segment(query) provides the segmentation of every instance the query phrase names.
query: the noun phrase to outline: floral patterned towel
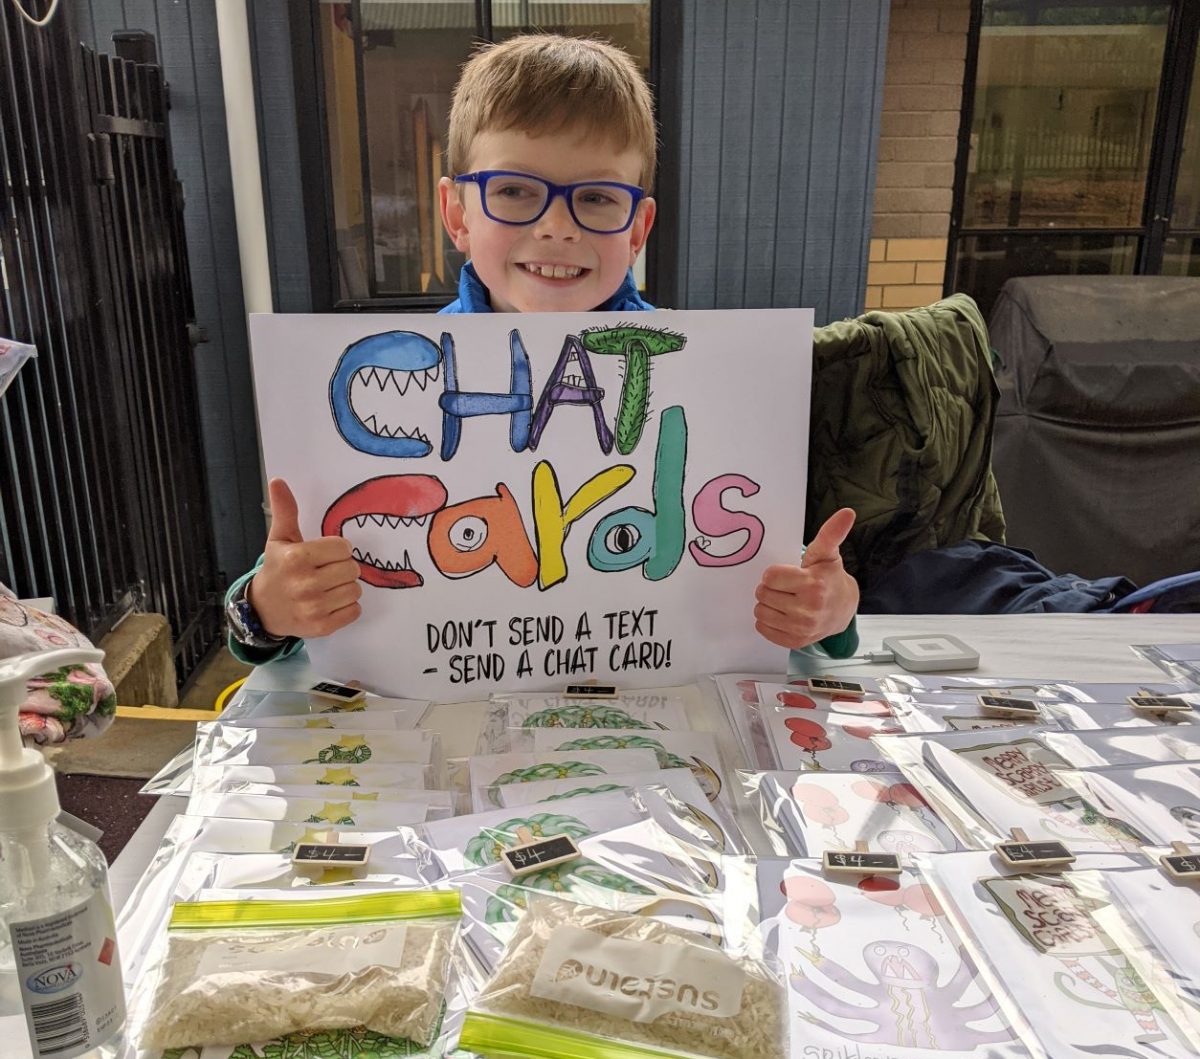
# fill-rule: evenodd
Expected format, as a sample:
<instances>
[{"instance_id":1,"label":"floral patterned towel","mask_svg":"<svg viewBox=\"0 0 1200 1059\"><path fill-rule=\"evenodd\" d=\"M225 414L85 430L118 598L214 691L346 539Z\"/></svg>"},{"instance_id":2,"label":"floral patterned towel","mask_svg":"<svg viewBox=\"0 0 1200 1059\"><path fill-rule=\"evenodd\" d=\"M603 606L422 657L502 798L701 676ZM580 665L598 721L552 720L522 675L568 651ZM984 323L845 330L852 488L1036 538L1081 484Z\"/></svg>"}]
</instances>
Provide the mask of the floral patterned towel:
<instances>
[{"instance_id":1,"label":"floral patterned towel","mask_svg":"<svg viewBox=\"0 0 1200 1059\"><path fill-rule=\"evenodd\" d=\"M20 731L26 742L42 745L60 743L68 739L102 734L111 722L116 710L116 690L99 664L64 667L42 675L28 682L26 700L19 712ZM0 658L67 647L92 647L91 641L63 619L21 603L7 587L0 583Z\"/></svg>"}]
</instances>

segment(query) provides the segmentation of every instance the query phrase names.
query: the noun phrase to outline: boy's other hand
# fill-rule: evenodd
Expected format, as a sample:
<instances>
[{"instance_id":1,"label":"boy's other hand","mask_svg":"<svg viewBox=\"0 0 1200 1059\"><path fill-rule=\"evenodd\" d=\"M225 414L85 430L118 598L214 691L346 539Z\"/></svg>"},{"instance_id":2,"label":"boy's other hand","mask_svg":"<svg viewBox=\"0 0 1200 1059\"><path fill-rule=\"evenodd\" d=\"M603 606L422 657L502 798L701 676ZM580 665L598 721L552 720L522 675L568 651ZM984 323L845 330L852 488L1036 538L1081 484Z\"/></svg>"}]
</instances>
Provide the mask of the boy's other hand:
<instances>
[{"instance_id":1,"label":"boy's other hand","mask_svg":"<svg viewBox=\"0 0 1200 1059\"><path fill-rule=\"evenodd\" d=\"M855 512L849 508L843 508L833 514L824 524L805 552L800 566L774 565L767 568L756 591L757 606L754 611L757 631L770 642L791 649L803 647L844 631L856 613L859 597L858 583L843 569L840 548L855 523Z\"/></svg>"},{"instance_id":2,"label":"boy's other hand","mask_svg":"<svg viewBox=\"0 0 1200 1059\"><path fill-rule=\"evenodd\" d=\"M361 615L358 561L353 559L351 543L339 535L305 541L300 530L298 504L285 480L277 478L268 483L272 520L265 548L263 564L247 588L247 596L265 630L273 636L292 636L306 639L326 636L356 620Z\"/></svg>"}]
</instances>

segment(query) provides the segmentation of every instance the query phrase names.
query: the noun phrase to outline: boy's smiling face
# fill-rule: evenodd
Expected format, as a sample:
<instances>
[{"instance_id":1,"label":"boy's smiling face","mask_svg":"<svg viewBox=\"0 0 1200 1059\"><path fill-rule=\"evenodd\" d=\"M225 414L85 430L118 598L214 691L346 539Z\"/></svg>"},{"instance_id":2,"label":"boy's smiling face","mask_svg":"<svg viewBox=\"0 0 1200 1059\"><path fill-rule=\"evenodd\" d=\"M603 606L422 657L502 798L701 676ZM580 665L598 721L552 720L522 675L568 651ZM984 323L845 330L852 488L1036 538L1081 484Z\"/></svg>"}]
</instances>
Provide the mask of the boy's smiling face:
<instances>
[{"instance_id":1,"label":"boy's smiling face","mask_svg":"<svg viewBox=\"0 0 1200 1059\"><path fill-rule=\"evenodd\" d=\"M484 214L477 185L455 185L449 178L442 178L439 190L443 222L457 249L468 255L481 281L488 289L494 312L579 312L592 310L615 293L645 243L655 216L654 199L642 198L630 228L615 234L596 234L577 226L562 196L556 197L542 217L532 224L516 226L493 221ZM635 148L617 152L609 142L571 128L537 136L515 129L481 132L470 149L470 171L503 170L527 173L561 185L599 179L638 185L643 161Z\"/></svg>"}]
</instances>

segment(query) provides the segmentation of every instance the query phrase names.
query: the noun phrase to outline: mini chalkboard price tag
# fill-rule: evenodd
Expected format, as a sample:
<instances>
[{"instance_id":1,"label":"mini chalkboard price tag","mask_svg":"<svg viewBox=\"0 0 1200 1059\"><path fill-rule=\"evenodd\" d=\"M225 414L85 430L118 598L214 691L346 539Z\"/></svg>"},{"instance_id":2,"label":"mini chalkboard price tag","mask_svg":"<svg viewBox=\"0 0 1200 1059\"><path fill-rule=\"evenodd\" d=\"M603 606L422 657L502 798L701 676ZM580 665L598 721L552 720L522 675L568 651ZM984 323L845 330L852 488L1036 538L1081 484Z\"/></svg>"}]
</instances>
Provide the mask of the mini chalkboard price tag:
<instances>
[{"instance_id":1,"label":"mini chalkboard price tag","mask_svg":"<svg viewBox=\"0 0 1200 1059\"><path fill-rule=\"evenodd\" d=\"M1009 717L1023 717L1035 719L1040 717L1039 705L1035 700L1013 696L983 693L978 696L979 703L986 715Z\"/></svg>"},{"instance_id":2,"label":"mini chalkboard price tag","mask_svg":"<svg viewBox=\"0 0 1200 1059\"><path fill-rule=\"evenodd\" d=\"M308 694L334 701L343 704L350 704L355 703L365 698L365 690L361 688L330 681L320 681L311 686L308 690Z\"/></svg>"},{"instance_id":3,"label":"mini chalkboard price tag","mask_svg":"<svg viewBox=\"0 0 1200 1059\"><path fill-rule=\"evenodd\" d=\"M1172 853L1161 856L1160 863L1167 874L1174 879L1195 884L1200 882L1200 853L1192 853L1187 845L1181 842L1172 842Z\"/></svg>"},{"instance_id":4,"label":"mini chalkboard price tag","mask_svg":"<svg viewBox=\"0 0 1200 1059\"><path fill-rule=\"evenodd\" d=\"M535 839L529 829L522 827L517 830L519 845L502 850L501 857L510 875L515 878L547 869L579 858L581 853L571 837L564 834Z\"/></svg>"},{"instance_id":5,"label":"mini chalkboard price tag","mask_svg":"<svg viewBox=\"0 0 1200 1059\"><path fill-rule=\"evenodd\" d=\"M1155 714L1188 712L1193 709L1192 705L1180 696L1161 695L1143 692L1128 697L1128 702L1135 710Z\"/></svg>"},{"instance_id":6,"label":"mini chalkboard price tag","mask_svg":"<svg viewBox=\"0 0 1200 1059\"><path fill-rule=\"evenodd\" d=\"M1023 869L1043 869L1060 870L1065 868L1075 861L1075 857L1063 843L1058 841L1031 841L1024 830L1013 828L1011 841L997 843L994 848L1004 862L1011 867Z\"/></svg>"},{"instance_id":7,"label":"mini chalkboard price tag","mask_svg":"<svg viewBox=\"0 0 1200 1059\"><path fill-rule=\"evenodd\" d=\"M850 695L862 697L866 695L866 689L860 682L821 677L809 677L806 682L811 691L833 694Z\"/></svg>"},{"instance_id":8,"label":"mini chalkboard price tag","mask_svg":"<svg viewBox=\"0 0 1200 1059\"><path fill-rule=\"evenodd\" d=\"M294 865L306 867L325 868L345 868L364 867L368 863L370 852L370 845L327 843L314 843L300 842L294 847L292 861Z\"/></svg>"},{"instance_id":9,"label":"mini chalkboard price tag","mask_svg":"<svg viewBox=\"0 0 1200 1059\"><path fill-rule=\"evenodd\" d=\"M838 873L873 874L899 874L903 869L898 854L869 851L865 842L858 841L854 850L826 850L823 856L823 867L826 872Z\"/></svg>"},{"instance_id":10,"label":"mini chalkboard price tag","mask_svg":"<svg viewBox=\"0 0 1200 1059\"><path fill-rule=\"evenodd\" d=\"M616 698L618 694L617 686L610 684L603 684L590 681L588 682L566 684L562 695L573 698Z\"/></svg>"}]
</instances>

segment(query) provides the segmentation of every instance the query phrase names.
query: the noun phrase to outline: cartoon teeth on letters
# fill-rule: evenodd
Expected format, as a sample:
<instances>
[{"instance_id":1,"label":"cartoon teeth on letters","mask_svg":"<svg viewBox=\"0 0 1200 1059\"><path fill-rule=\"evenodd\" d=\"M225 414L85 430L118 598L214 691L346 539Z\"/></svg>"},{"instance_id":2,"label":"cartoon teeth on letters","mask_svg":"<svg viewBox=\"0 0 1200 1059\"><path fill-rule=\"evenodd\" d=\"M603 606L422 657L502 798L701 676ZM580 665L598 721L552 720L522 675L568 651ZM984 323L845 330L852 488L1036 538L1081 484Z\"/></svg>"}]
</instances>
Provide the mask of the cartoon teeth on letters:
<instances>
[{"instance_id":1,"label":"cartoon teeth on letters","mask_svg":"<svg viewBox=\"0 0 1200 1059\"><path fill-rule=\"evenodd\" d=\"M330 380L329 397L331 410L338 432L356 450L380 457L421 458L434 451L430 437L440 426L442 415L439 403L443 374L443 352L439 345L424 335L406 331L393 331L368 336L346 347Z\"/></svg>"},{"instance_id":2,"label":"cartoon teeth on letters","mask_svg":"<svg viewBox=\"0 0 1200 1059\"><path fill-rule=\"evenodd\" d=\"M410 474L381 476L358 484L340 496L330 507L323 518L321 531L324 536L346 535L343 531L348 523L366 530L371 539L355 534L353 556L359 562L360 578L367 584L382 588L414 588L424 584L424 577L414 566L409 549L420 548L418 555L427 555L427 526L431 517L446 505L447 491L439 479L430 475ZM371 526L379 527L382 532L372 535Z\"/></svg>"}]
</instances>

